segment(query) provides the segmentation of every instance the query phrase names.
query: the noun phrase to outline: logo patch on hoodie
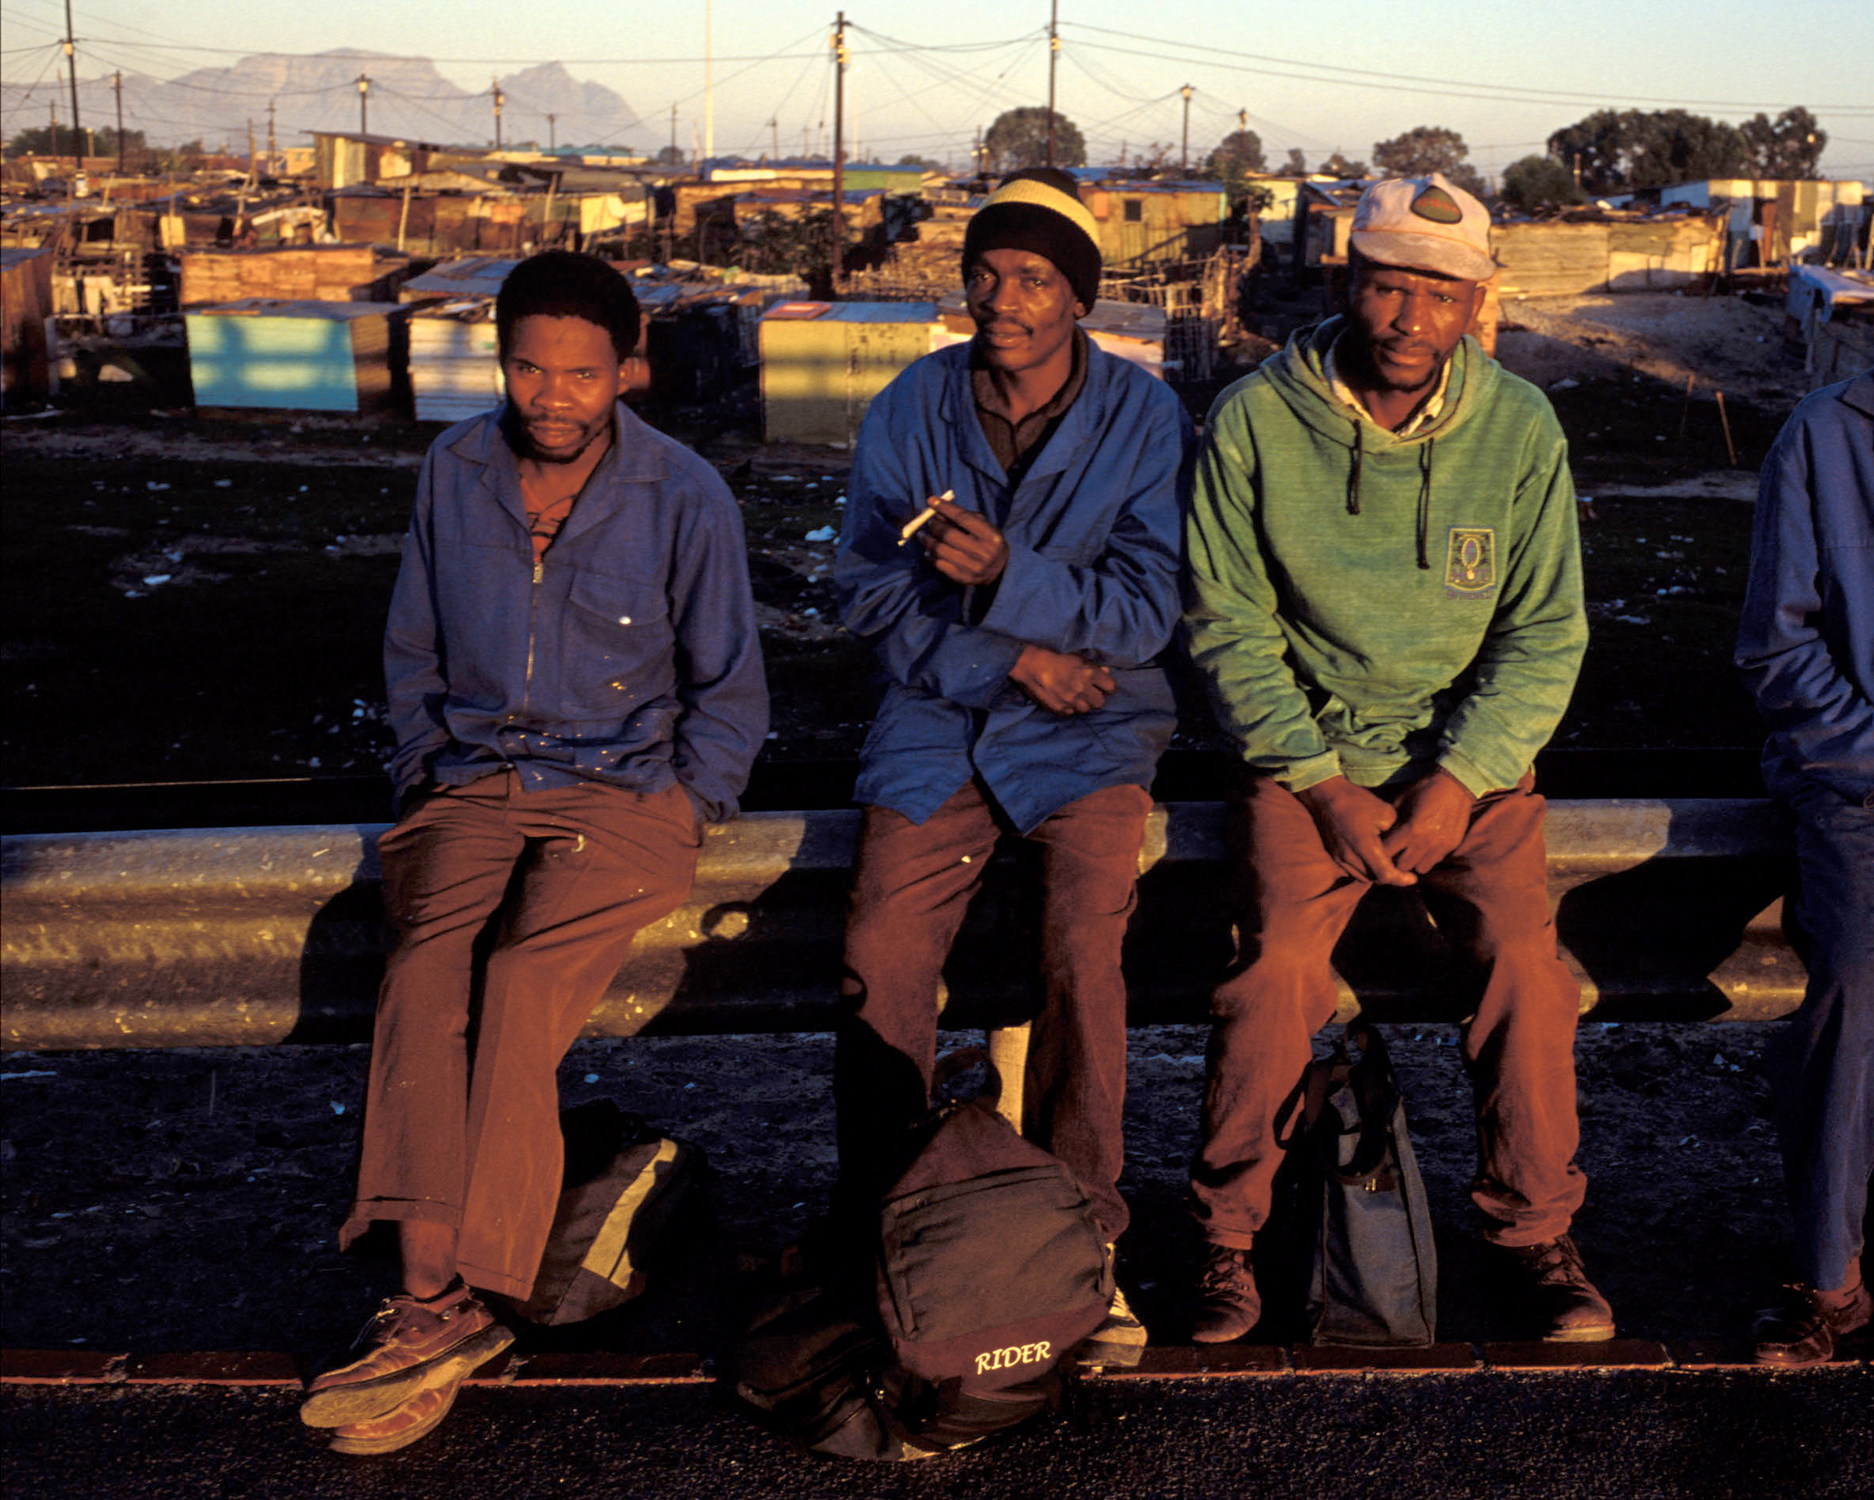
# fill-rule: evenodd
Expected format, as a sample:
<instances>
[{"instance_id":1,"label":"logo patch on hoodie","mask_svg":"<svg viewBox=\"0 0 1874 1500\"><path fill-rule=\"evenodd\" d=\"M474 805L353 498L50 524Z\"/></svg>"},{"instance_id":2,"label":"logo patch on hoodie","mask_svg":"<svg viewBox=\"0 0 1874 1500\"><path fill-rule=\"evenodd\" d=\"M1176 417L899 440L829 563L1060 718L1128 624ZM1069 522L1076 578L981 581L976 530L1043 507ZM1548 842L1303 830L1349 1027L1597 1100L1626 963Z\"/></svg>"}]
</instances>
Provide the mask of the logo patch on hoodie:
<instances>
[{"instance_id":1,"label":"logo patch on hoodie","mask_svg":"<svg viewBox=\"0 0 1874 1500\"><path fill-rule=\"evenodd\" d=\"M1449 529L1445 581L1447 599L1484 599L1494 594L1497 585L1494 528L1454 527Z\"/></svg>"}]
</instances>

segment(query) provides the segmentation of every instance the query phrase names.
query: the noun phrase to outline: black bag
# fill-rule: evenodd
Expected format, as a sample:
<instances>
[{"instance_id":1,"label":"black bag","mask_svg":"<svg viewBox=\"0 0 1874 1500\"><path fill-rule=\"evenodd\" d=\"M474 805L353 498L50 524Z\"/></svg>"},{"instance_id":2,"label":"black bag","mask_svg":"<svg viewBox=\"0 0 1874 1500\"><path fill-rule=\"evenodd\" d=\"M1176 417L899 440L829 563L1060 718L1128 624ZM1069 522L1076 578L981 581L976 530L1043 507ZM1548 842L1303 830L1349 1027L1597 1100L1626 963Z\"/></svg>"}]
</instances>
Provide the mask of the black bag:
<instances>
[{"instance_id":1,"label":"black bag","mask_svg":"<svg viewBox=\"0 0 1874 1500\"><path fill-rule=\"evenodd\" d=\"M566 1148L564 1186L530 1297L514 1306L528 1320L546 1326L584 1321L634 1298L645 1288L647 1262L679 1211L694 1204L694 1193L707 1169L700 1148L662 1135L640 1117L626 1112L607 1100L596 1100L561 1112L561 1126Z\"/></svg>"},{"instance_id":2,"label":"black bag","mask_svg":"<svg viewBox=\"0 0 1874 1500\"><path fill-rule=\"evenodd\" d=\"M993 1399L964 1394L958 1381L931 1383L898 1366L870 1301L851 1288L831 1289L818 1279L807 1278L769 1297L725 1360L725 1374L734 1393L778 1432L813 1452L835 1457L879 1461L907 1461L956 1450L1018 1425L1062 1401L1059 1377L1050 1373L1023 1387L1006 1387Z\"/></svg>"},{"instance_id":3,"label":"black bag","mask_svg":"<svg viewBox=\"0 0 1874 1500\"><path fill-rule=\"evenodd\" d=\"M726 1362L733 1391L781 1432L815 1452L851 1458L903 1461L955 1450L1016 1427L1063 1402L1059 1364L1104 1319L1113 1291L1112 1272L1084 1190L1063 1163L1020 1137L994 1110L1001 1083L986 1055L971 1049L939 1063L938 1088L975 1062L986 1068L986 1084L976 1098L936 1110L921 1129L910 1165L885 1197L875 1245L834 1247L831 1267L874 1261L872 1288L826 1267L794 1271L758 1311Z\"/></svg>"},{"instance_id":4,"label":"black bag","mask_svg":"<svg viewBox=\"0 0 1874 1500\"><path fill-rule=\"evenodd\" d=\"M1104 1321L1114 1294L1113 1272L1085 1190L1066 1164L1024 1138L995 1110L1001 1082L986 1053L971 1048L945 1058L938 1068L937 1087L974 1064L985 1068L985 1084L975 1098L937 1110L911 1163L887 1195L881 1210L878 1273L879 1310L897 1359L906 1370L931 1382L958 1381L963 1394L986 1398L1044 1376Z\"/></svg>"},{"instance_id":5,"label":"black bag","mask_svg":"<svg viewBox=\"0 0 1874 1500\"><path fill-rule=\"evenodd\" d=\"M1328 1059L1310 1062L1301 1086L1277 1120L1277 1132L1289 1153L1287 1195L1306 1246L1306 1332L1313 1343L1375 1347L1425 1345L1435 1342L1436 1254L1426 1197L1410 1143L1399 1087L1377 1027L1355 1020ZM1357 1061L1347 1052L1349 1039L1359 1047Z\"/></svg>"}]
</instances>

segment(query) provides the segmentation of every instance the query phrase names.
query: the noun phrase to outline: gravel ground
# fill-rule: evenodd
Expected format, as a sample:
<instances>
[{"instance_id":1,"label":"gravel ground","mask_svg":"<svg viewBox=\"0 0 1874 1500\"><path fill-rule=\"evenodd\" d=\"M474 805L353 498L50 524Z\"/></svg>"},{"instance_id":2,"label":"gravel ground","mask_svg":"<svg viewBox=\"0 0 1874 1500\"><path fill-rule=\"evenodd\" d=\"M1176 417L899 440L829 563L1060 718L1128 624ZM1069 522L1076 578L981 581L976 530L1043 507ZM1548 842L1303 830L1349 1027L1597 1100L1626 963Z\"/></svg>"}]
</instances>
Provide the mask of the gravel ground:
<instances>
[{"instance_id":1,"label":"gravel ground","mask_svg":"<svg viewBox=\"0 0 1874 1500\"><path fill-rule=\"evenodd\" d=\"M11 1054L5 1059L0 1337L8 1348L86 1347L106 1350L283 1349L312 1357L347 1338L393 1274L388 1260L334 1248L355 1157L364 1047ZM1703 1026L1584 1025L1579 1048L1584 1164L1592 1183L1577 1235L1627 1334L1677 1342L1739 1335L1757 1298L1780 1277L1784 1206L1759 1059L1768 1027L1736 1023ZM647 1297L584 1329L535 1343L709 1353L734 1317L737 1275L802 1233L821 1211L833 1172L828 1037L809 1035L642 1039L577 1044L561 1074L566 1102L607 1095L704 1147L714 1170L715 1225L656 1281ZM1182 1294L1199 1256L1180 1203L1202 1087L1203 1028L1165 1025L1132 1031L1126 1188L1135 1223L1122 1248L1122 1273L1157 1340L1183 1342ZM1476 1254L1466 1188L1472 1165L1471 1113L1450 1026L1389 1027L1440 1240L1442 1337L1478 1341L1514 1334L1475 1286Z\"/></svg>"}]
</instances>

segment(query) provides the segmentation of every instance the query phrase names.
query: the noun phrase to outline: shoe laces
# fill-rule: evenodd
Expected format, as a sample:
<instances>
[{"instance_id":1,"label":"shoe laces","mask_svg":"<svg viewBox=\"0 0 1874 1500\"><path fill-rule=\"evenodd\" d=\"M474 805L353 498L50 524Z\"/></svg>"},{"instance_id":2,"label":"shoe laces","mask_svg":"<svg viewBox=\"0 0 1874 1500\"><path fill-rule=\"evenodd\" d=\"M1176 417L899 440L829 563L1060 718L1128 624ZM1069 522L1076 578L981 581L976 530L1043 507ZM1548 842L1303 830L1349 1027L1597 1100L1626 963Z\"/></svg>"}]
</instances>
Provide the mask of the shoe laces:
<instances>
[{"instance_id":1,"label":"shoe laces","mask_svg":"<svg viewBox=\"0 0 1874 1500\"><path fill-rule=\"evenodd\" d=\"M1536 1282L1543 1284L1576 1286L1586 1284L1587 1277L1580 1253L1570 1236L1564 1235L1553 1240L1528 1247L1518 1247L1514 1252Z\"/></svg>"},{"instance_id":2,"label":"shoe laces","mask_svg":"<svg viewBox=\"0 0 1874 1500\"><path fill-rule=\"evenodd\" d=\"M1253 1281L1249 1251L1227 1247L1214 1247L1199 1277L1200 1294L1233 1293L1247 1281Z\"/></svg>"}]
</instances>

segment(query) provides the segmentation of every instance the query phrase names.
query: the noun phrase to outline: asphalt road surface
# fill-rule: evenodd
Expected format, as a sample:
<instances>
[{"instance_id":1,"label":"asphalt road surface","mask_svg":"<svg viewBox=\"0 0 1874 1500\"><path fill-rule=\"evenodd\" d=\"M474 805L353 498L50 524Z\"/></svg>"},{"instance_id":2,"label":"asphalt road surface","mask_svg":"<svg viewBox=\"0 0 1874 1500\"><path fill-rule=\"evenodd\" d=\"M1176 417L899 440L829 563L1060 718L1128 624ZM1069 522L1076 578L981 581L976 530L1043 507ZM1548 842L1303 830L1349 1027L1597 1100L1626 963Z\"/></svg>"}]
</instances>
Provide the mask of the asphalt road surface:
<instances>
[{"instance_id":1,"label":"asphalt road surface","mask_svg":"<svg viewBox=\"0 0 1874 1500\"><path fill-rule=\"evenodd\" d=\"M1865 1500L1874 1493L1874 1370L1852 1363L1794 1376L1742 1371L1337 1376L1087 1382L1069 1415L966 1454L905 1465L863 1465L805 1457L751 1424L709 1387L466 1390L444 1429L410 1451L371 1460L333 1456L295 1419L296 1395L287 1389L9 1386L0 1402L7 1433L2 1477L8 1500L275 1500L531 1500L637 1500L852 1497L1071 1497L1080 1500L1306 1497L1310 1500L1475 1500L1479 1497L1632 1500L1666 1497Z\"/></svg>"}]
</instances>

